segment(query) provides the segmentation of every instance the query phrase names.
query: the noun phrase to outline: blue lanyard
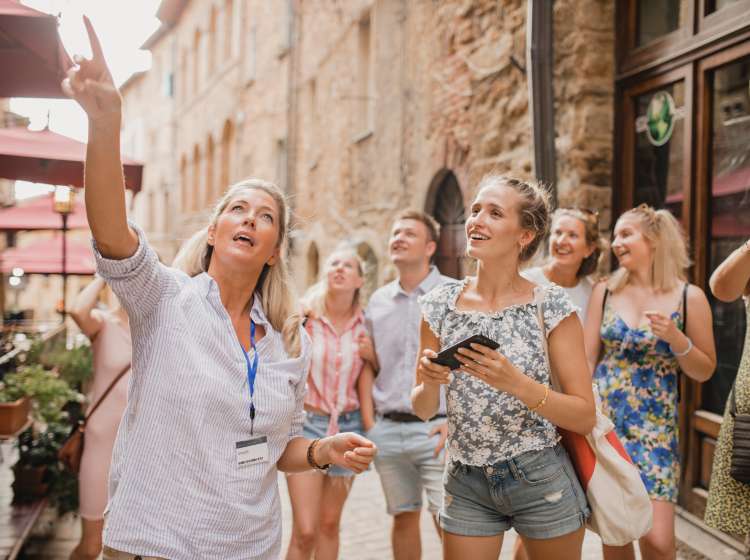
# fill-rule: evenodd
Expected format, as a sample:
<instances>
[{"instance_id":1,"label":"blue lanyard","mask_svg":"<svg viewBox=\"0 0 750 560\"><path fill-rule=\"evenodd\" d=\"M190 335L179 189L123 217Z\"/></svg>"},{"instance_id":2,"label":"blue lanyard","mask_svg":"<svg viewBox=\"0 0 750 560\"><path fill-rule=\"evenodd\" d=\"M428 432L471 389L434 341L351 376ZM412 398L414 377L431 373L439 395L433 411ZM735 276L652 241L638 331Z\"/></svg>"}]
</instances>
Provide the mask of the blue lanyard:
<instances>
[{"instance_id":1,"label":"blue lanyard","mask_svg":"<svg viewBox=\"0 0 750 560\"><path fill-rule=\"evenodd\" d=\"M252 364L251 363L248 354L240 344L242 351L246 361L247 367L247 374L250 397L250 408L251 430L251 435L253 435L254 420L256 415L256 411L254 403L254 387L258 366L259 359L255 343L255 323L251 318L250 333L250 343L254 354Z\"/></svg>"}]
</instances>

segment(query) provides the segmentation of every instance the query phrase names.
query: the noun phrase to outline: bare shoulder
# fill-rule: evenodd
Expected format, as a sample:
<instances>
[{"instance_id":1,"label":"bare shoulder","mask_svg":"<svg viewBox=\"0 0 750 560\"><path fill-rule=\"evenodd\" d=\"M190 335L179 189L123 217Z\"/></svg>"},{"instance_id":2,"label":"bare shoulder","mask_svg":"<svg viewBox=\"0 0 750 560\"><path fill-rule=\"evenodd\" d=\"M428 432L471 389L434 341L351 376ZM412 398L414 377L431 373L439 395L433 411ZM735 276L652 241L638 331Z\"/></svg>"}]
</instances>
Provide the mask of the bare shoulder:
<instances>
[{"instance_id":1,"label":"bare shoulder","mask_svg":"<svg viewBox=\"0 0 750 560\"><path fill-rule=\"evenodd\" d=\"M593 284L590 301L595 302L600 302L603 300L604 294L607 288L607 284L606 280L599 280Z\"/></svg>"},{"instance_id":2,"label":"bare shoulder","mask_svg":"<svg viewBox=\"0 0 750 560\"><path fill-rule=\"evenodd\" d=\"M697 304L704 304L708 305L708 300L706 295L703 289L698 286L694 284L689 284L687 291L687 300L688 304L694 303Z\"/></svg>"}]
</instances>

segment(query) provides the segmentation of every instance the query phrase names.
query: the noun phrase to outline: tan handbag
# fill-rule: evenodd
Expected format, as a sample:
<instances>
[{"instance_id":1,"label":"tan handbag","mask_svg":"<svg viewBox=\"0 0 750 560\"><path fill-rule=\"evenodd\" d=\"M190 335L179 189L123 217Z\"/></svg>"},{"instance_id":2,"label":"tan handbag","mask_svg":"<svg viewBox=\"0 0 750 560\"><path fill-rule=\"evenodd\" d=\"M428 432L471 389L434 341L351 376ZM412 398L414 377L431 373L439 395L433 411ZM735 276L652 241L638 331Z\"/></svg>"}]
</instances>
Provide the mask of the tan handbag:
<instances>
[{"instance_id":1,"label":"tan handbag","mask_svg":"<svg viewBox=\"0 0 750 560\"><path fill-rule=\"evenodd\" d=\"M80 469L80 465L84 448L84 440L86 424L95 411L108 395L117 383L131 368L131 364L129 362L123 370L119 373L92 407L83 420L79 421L73 428L70 434L58 452L58 458L70 472L77 474Z\"/></svg>"},{"instance_id":2,"label":"tan handbag","mask_svg":"<svg viewBox=\"0 0 750 560\"><path fill-rule=\"evenodd\" d=\"M587 522L588 528L597 533L605 545L622 546L640 538L651 529L653 516L651 502L637 467L633 463L616 434L612 421L603 414L597 385L592 383L592 388L596 410L596 424L591 433L585 436L558 428L564 446L574 466L592 513ZM550 381L554 390L562 392L559 382L554 375L550 363L546 329L543 318L543 290L539 290L535 299L538 320L542 334L546 362L550 372Z\"/></svg>"}]
</instances>

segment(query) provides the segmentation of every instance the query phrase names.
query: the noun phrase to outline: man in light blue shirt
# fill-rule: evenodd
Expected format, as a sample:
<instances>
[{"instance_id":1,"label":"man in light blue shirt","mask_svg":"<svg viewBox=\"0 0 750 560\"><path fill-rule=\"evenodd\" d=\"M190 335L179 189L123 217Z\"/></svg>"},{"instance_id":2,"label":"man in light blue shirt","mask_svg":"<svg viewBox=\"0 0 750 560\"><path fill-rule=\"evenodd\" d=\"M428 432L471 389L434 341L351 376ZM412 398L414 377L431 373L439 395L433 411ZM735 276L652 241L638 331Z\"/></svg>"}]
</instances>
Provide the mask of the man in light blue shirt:
<instances>
[{"instance_id":1,"label":"man in light blue shirt","mask_svg":"<svg viewBox=\"0 0 750 560\"><path fill-rule=\"evenodd\" d=\"M389 242L390 256L399 273L398 278L374 292L365 311L379 369L372 392L377 421L364 411L373 409L363 404L363 422L368 437L380 448L375 463L386 498L388 513L394 516L392 543L395 560L420 558L421 548L419 524L423 491L427 494L428 509L435 517L442 502L443 489L442 480L445 458L444 446L447 434L444 396L437 416L425 423L413 414L410 396L414 382L419 346L421 311L417 298L448 280L430 262L437 248L440 227L433 218L419 211L405 211L394 221Z\"/></svg>"}]
</instances>

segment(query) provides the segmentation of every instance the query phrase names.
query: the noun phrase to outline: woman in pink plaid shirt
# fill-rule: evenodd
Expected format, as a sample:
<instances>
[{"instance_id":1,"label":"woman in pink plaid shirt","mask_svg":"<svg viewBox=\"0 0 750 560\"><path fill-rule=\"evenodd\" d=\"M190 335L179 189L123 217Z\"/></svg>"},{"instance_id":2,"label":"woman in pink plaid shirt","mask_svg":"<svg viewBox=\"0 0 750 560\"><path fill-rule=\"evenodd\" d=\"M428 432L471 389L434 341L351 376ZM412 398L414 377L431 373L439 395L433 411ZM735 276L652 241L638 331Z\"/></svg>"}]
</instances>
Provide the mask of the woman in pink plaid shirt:
<instances>
[{"instance_id":1,"label":"woman in pink plaid shirt","mask_svg":"<svg viewBox=\"0 0 750 560\"><path fill-rule=\"evenodd\" d=\"M305 327L312 340L312 356L305 400L306 419L303 430L305 437L317 438L341 432L362 432L362 413L372 418L373 410L360 411L360 395L371 390L374 376L369 342L363 313L360 304L360 290L364 282L363 264L355 250L347 248L334 251L327 259L323 271L323 278L307 292L303 302L307 318ZM355 472L333 465L327 472L313 471L288 476L287 481L293 512L293 529L286 560L310 559L314 555L317 560L334 559L338 557L340 520L342 511L353 482Z\"/></svg>"}]
</instances>

